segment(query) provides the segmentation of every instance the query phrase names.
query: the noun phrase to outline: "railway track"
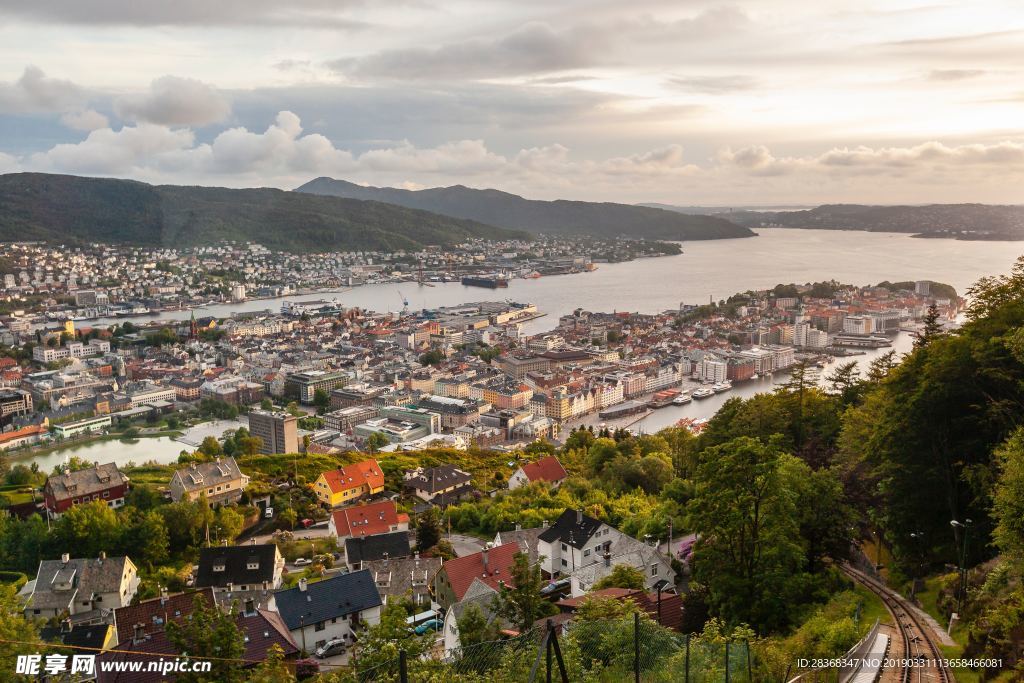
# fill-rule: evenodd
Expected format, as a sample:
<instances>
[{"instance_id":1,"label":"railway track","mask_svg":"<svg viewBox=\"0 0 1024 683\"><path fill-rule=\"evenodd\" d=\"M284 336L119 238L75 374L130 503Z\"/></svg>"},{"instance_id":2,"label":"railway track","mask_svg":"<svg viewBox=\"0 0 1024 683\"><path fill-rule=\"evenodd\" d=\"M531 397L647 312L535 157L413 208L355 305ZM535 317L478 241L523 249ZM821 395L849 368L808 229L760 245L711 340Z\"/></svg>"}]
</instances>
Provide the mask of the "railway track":
<instances>
[{"instance_id":1,"label":"railway track","mask_svg":"<svg viewBox=\"0 0 1024 683\"><path fill-rule=\"evenodd\" d=\"M907 601L876 579L849 565L842 565L842 569L849 577L866 587L878 596L892 615L903 644L902 657L894 658L888 670L898 669L897 680L903 683L923 682L956 683L952 673L943 663L944 656L928 629Z\"/></svg>"}]
</instances>

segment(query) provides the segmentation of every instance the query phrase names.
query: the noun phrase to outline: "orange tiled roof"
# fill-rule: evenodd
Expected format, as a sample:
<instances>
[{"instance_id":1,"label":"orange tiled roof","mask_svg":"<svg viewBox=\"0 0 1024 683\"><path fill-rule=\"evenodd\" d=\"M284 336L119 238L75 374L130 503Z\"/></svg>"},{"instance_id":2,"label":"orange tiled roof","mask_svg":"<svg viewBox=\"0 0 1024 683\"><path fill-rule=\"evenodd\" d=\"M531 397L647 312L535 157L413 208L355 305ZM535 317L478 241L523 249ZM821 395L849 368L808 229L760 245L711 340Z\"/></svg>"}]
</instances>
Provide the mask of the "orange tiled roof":
<instances>
[{"instance_id":1,"label":"orange tiled roof","mask_svg":"<svg viewBox=\"0 0 1024 683\"><path fill-rule=\"evenodd\" d=\"M375 459L371 459L344 466L336 470L322 473L327 483L332 492L336 493L358 487L367 486L372 489L384 487L384 478L381 468Z\"/></svg>"}]
</instances>

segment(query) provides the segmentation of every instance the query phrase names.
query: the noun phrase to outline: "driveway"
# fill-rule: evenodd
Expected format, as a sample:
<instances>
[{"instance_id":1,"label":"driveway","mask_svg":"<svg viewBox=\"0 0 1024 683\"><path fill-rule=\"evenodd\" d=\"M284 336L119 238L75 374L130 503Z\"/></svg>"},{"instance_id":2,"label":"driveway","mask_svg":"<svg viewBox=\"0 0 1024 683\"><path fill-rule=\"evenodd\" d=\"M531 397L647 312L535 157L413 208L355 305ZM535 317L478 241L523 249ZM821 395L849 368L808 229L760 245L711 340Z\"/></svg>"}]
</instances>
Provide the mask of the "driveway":
<instances>
[{"instance_id":1,"label":"driveway","mask_svg":"<svg viewBox=\"0 0 1024 683\"><path fill-rule=\"evenodd\" d=\"M459 534L451 534L448 538L450 541L457 557L468 555L481 551L484 547L484 541L475 537Z\"/></svg>"}]
</instances>

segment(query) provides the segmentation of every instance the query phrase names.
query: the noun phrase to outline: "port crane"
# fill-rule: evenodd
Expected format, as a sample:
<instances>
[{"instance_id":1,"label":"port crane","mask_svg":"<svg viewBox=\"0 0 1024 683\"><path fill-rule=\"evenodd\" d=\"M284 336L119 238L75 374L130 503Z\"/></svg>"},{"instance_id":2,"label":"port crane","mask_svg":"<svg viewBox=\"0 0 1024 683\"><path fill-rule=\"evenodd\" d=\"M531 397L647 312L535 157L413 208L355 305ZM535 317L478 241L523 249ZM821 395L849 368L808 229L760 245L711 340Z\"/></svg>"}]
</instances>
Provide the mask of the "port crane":
<instances>
[{"instance_id":1,"label":"port crane","mask_svg":"<svg viewBox=\"0 0 1024 683\"><path fill-rule=\"evenodd\" d=\"M408 299L402 294L400 290L398 290L398 294L403 304L403 307L401 313L403 317L408 313L409 303Z\"/></svg>"}]
</instances>

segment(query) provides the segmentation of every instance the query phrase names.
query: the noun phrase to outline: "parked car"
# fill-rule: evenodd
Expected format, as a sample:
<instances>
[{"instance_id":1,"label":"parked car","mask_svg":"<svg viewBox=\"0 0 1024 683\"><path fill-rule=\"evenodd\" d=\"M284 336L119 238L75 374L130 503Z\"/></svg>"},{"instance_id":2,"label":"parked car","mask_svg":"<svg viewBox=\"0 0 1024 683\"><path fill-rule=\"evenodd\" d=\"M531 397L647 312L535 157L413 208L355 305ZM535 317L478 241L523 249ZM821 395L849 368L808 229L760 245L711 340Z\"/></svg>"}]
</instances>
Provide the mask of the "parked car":
<instances>
[{"instance_id":1,"label":"parked car","mask_svg":"<svg viewBox=\"0 0 1024 683\"><path fill-rule=\"evenodd\" d=\"M307 518L301 520L301 524L303 528L309 528L315 523L313 519Z\"/></svg>"},{"instance_id":2,"label":"parked car","mask_svg":"<svg viewBox=\"0 0 1024 683\"><path fill-rule=\"evenodd\" d=\"M297 558L293 563L294 566L304 566L312 564L312 560L308 558Z\"/></svg>"},{"instance_id":3,"label":"parked car","mask_svg":"<svg viewBox=\"0 0 1024 683\"><path fill-rule=\"evenodd\" d=\"M421 624L414 629L415 635L423 635L429 632L436 632L442 630L443 626L443 622L437 619L431 619Z\"/></svg>"},{"instance_id":4,"label":"parked car","mask_svg":"<svg viewBox=\"0 0 1024 683\"><path fill-rule=\"evenodd\" d=\"M328 641L316 649L313 653L315 657L320 659L341 654L345 651L347 646L345 641L339 638L335 638Z\"/></svg>"}]
</instances>

